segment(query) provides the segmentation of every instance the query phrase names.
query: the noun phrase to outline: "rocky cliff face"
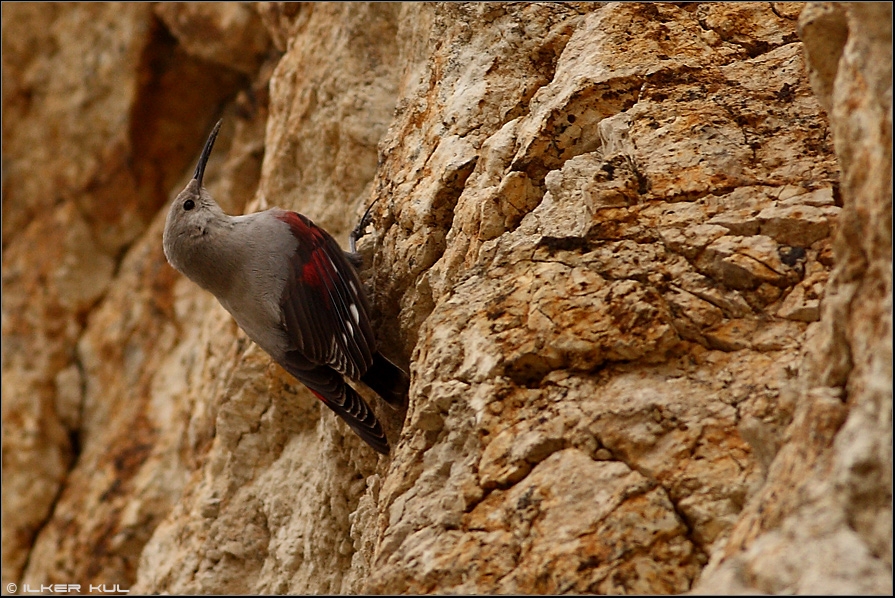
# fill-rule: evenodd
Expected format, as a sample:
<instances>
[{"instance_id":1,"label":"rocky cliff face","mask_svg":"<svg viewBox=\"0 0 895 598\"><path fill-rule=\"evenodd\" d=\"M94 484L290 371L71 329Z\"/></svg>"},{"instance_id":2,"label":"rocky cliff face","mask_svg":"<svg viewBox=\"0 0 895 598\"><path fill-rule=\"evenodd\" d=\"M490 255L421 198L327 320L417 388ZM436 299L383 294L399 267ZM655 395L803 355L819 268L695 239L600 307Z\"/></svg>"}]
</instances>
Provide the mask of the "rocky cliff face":
<instances>
[{"instance_id":1,"label":"rocky cliff face","mask_svg":"<svg viewBox=\"0 0 895 598\"><path fill-rule=\"evenodd\" d=\"M3 584L96 583L152 593L569 593L892 592L891 6L887 5L717 4L263 4L3 5ZM374 199L372 233L360 243L383 350L413 373L407 413L379 410L394 445L391 457L379 457L243 335L215 300L167 266L160 244L167 203L187 181L210 125L222 115L225 125L205 177L209 190L231 214L277 205L301 211L342 239Z\"/></svg>"}]
</instances>

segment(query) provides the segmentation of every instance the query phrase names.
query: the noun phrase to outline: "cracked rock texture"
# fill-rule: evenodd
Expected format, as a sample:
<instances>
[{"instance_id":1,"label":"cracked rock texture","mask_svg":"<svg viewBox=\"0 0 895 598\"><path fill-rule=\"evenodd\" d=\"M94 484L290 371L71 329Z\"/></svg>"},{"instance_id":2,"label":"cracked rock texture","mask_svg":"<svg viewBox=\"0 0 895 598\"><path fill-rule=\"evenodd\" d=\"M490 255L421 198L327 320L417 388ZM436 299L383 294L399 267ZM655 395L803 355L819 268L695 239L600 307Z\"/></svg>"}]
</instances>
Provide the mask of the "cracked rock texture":
<instances>
[{"instance_id":1,"label":"cracked rock texture","mask_svg":"<svg viewBox=\"0 0 895 598\"><path fill-rule=\"evenodd\" d=\"M892 72L891 5L774 3L700 4L583 3L63 4L45 6L3 5L3 474L2 582L33 587L53 583L104 584L143 593L892 593ZM167 266L160 244L167 204L186 183L211 124L223 116L224 126L205 183L228 212L241 213L276 205L301 211L342 239L374 200L372 227L359 246L383 350L413 374L407 413L377 408L393 444L391 457L379 457L243 335L215 300Z\"/></svg>"}]
</instances>

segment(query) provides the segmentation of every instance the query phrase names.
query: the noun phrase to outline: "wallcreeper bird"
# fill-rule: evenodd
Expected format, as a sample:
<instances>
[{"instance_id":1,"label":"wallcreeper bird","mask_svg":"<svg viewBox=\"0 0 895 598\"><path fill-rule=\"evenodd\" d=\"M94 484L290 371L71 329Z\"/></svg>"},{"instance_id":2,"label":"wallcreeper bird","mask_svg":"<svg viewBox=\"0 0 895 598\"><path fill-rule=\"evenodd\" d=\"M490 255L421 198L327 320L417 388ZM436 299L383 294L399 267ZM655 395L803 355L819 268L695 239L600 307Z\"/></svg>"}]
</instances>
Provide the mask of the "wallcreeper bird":
<instances>
[{"instance_id":1,"label":"wallcreeper bird","mask_svg":"<svg viewBox=\"0 0 895 598\"><path fill-rule=\"evenodd\" d=\"M199 160L194 176L170 207L163 236L164 252L172 267L215 296L246 334L288 372L304 384L377 452L388 454L389 443L373 411L343 377L363 382L391 405L400 406L405 401L409 383L407 375L379 352L369 319L370 306L352 262L359 262L359 255L343 252L332 236L301 214L277 208L242 216L227 216L202 185L205 167L221 125L220 120L211 132ZM352 236L352 250L356 233L365 225L365 218Z\"/></svg>"}]
</instances>

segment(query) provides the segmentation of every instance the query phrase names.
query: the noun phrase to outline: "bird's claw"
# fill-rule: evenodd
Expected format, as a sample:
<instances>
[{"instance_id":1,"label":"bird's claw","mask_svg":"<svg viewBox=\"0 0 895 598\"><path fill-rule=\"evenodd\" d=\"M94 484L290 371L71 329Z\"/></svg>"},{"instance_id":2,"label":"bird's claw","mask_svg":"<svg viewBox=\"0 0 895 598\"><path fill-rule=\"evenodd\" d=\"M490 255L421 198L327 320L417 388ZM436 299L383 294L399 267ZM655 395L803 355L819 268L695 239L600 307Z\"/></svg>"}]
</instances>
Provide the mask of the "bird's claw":
<instances>
[{"instance_id":1,"label":"bird's claw","mask_svg":"<svg viewBox=\"0 0 895 598\"><path fill-rule=\"evenodd\" d=\"M349 242L350 252L356 254L356 244L359 239L366 235L366 229L372 221L372 214L371 210L380 197L377 197L366 210L358 223L349 235Z\"/></svg>"}]
</instances>

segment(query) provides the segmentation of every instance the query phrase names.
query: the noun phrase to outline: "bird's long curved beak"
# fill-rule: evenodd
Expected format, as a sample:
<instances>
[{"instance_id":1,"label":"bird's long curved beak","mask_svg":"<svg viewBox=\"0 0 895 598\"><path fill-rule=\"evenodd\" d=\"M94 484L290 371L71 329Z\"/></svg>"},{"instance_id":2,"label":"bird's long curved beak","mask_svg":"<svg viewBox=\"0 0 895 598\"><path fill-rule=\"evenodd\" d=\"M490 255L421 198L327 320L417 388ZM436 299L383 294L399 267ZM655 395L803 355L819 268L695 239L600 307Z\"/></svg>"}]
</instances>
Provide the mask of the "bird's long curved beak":
<instances>
[{"instance_id":1,"label":"bird's long curved beak","mask_svg":"<svg viewBox=\"0 0 895 598\"><path fill-rule=\"evenodd\" d=\"M201 155L193 178L198 181L198 187L201 189L206 164L210 156L214 144L223 120L219 120L214 127L206 143Z\"/></svg>"}]
</instances>

